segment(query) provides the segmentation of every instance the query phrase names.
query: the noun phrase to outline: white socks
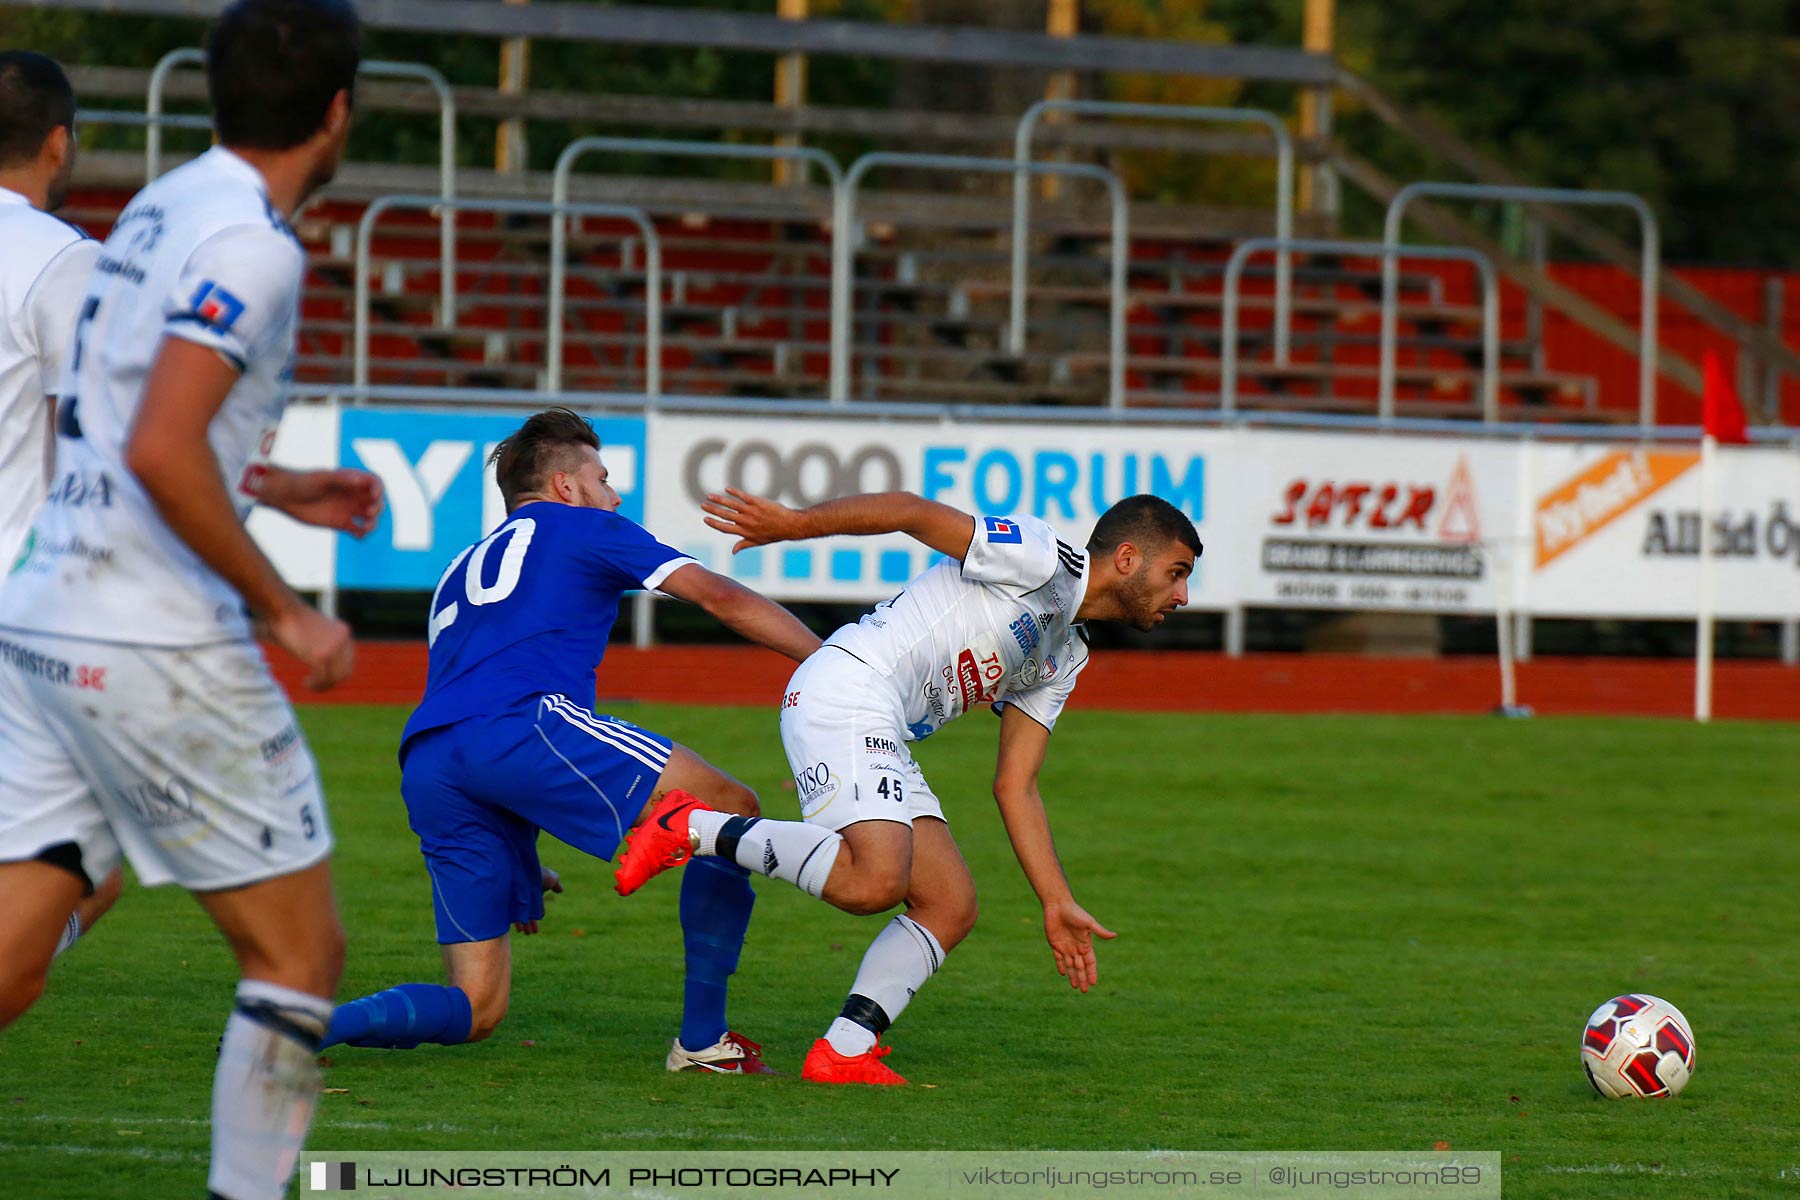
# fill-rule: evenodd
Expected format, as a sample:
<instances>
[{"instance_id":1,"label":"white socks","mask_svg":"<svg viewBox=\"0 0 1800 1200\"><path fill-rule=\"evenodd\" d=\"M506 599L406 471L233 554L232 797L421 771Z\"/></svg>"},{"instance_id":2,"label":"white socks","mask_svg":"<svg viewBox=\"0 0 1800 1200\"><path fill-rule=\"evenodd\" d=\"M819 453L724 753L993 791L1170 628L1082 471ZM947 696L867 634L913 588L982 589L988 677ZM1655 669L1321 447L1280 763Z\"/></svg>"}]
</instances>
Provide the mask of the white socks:
<instances>
[{"instance_id":1,"label":"white socks","mask_svg":"<svg viewBox=\"0 0 1800 1200\"><path fill-rule=\"evenodd\" d=\"M820 897L844 840L839 834L802 822L778 821L713 811L694 811L688 815L689 829L699 835L698 855L726 857L748 870L793 884L815 898Z\"/></svg>"},{"instance_id":2,"label":"white socks","mask_svg":"<svg viewBox=\"0 0 1800 1200\"><path fill-rule=\"evenodd\" d=\"M334 1009L331 1001L265 982L244 980L237 987L237 1006L226 1024L215 1075L212 1112L212 1156L208 1190L231 1200L283 1200L312 1120L315 1102L322 1080L314 1057Z\"/></svg>"},{"instance_id":3,"label":"white socks","mask_svg":"<svg viewBox=\"0 0 1800 1200\"><path fill-rule=\"evenodd\" d=\"M835 1051L848 1057L863 1054L874 1046L877 1038L897 1018L926 980L940 968L947 954L933 934L911 917L900 913L883 928L864 955L843 1013L827 1030L825 1037Z\"/></svg>"},{"instance_id":4,"label":"white socks","mask_svg":"<svg viewBox=\"0 0 1800 1200\"><path fill-rule=\"evenodd\" d=\"M71 913L66 926L53 953L53 958L58 957L73 945L83 932L78 913Z\"/></svg>"}]
</instances>

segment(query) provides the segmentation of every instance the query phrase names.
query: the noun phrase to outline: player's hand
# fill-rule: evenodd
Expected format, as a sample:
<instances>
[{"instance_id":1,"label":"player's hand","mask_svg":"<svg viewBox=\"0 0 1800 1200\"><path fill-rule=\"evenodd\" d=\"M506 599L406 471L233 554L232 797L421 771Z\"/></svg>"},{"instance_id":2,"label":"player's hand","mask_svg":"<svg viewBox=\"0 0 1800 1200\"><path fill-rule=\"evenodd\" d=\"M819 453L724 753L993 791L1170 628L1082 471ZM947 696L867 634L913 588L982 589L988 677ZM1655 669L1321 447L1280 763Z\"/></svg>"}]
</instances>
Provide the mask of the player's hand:
<instances>
[{"instance_id":1,"label":"player's hand","mask_svg":"<svg viewBox=\"0 0 1800 1200\"><path fill-rule=\"evenodd\" d=\"M267 622L269 636L279 645L300 660L309 670L305 686L320 691L333 687L349 675L353 665L354 647L349 626L342 621L325 616L303 602L297 602Z\"/></svg>"},{"instance_id":2,"label":"player's hand","mask_svg":"<svg viewBox=\"0 0 1800 1200\"><path fill-rule=\"evenodd\" d=\"M734 554L745 549L777 542L804 539L807 535L804 519L799 513L777 502L733 488L727 488L724 494L709 494L701 507L708 515L703 518L707 525L719 531L740 538L731 548Z\"/></svg>"},{"instance_id":3,"label":"player's hand","mask_svg":"<svg viewBox=\"0 0 1800 1200\"><path fill-rule=\"evenodd\" d=\"M301 523L342 531L360 539L372 530L384 507L383 487L378 476L352 467L326 470L290 472L279 499L270 502Z\"/></svg>"},{"instance_id":4,"label":"player's hand","mask_svg":"<svg viewBox=\"0 0 1800 1200\"><path fill-rule=\"evenodd\" d=\"M544 893L562 893L564 889L558 872L540 865L541 886ZM526 922L514 922L513 928L522 935L531 935L540 932L540 923L537 919Z\"/></svg>"},{"instance_id":5,"label":"player's hand","mask_svg":"<svg viewBox=\"0 0 1800 1200\"><path fill-rule=\"evenodd\" d=\"M1044 910L1046 935L1054 955L1058 972L1068 979L1071 986L1084 993L1097 984L1097 961L1092 940L1096 936L1109 940L1118 935L1104 927L1073 900L1047 905Z\"/></svg>"}]
</instances>

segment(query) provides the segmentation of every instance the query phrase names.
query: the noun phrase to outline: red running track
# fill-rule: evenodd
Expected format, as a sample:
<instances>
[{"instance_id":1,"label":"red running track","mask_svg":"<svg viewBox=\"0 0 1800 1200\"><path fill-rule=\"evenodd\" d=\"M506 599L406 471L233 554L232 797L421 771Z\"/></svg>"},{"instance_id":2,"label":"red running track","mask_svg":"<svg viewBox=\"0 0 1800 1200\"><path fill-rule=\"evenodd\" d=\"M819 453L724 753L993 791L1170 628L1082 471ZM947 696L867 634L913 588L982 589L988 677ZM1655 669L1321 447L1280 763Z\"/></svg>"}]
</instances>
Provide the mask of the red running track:
<instances>
[{"instance_id":1,"label":"red running track","mask_svg":"<svg viewBox=\"0 0 1800 1200\"><path fill-rule=\"evenodd\" d=\"M1075 691L1074 707L1152 711L1320 713L1483 713L1498 703L1497 662L1488 658L1399 659L1317 654L1263 654L1234 659L1212 653L1120 651L1096 654ZM774 706L793 668L789 660L755 647L669 646L645 650L611 647L599 678L600 699ZM1518 665L1519 699L1540 713L1684 717L1692 714L1693 665L1686 661L1556 657ZM298 702L415 704L425 682L426 652L423 643L362 642L352 680L326 693L313 693L298 685L303 674L295 661L279 651L269 651L277 676ZM1800 720L1800 670L1769 662L1725 662L1715 668L1715 713L1722 718Z\"/></svg>"}]
</instances>

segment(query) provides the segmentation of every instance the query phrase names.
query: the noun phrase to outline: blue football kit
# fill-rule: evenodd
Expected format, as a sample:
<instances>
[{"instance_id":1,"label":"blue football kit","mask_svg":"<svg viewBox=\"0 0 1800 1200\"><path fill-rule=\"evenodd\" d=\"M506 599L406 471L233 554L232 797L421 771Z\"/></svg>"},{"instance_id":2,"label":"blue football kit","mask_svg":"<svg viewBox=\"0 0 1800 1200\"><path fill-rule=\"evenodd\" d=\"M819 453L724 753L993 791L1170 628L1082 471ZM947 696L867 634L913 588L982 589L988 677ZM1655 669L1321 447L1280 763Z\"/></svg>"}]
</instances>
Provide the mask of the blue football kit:
<instances>
[{"instance_id":1,"label":"blue football kit","mask_svg":"<svg viewBox=\"0 0 1800 1200\"><path fill-rule=\"evenodd\" d=\"M523 505L487 538L458 554L442 577L431 602L426 693L401 735L402 794L431 875L439 943L487 940L544 915L536 836L541 829L576 848L608 860L648 799L670 755L670 740L619 719L591 712L596 676L625 590L658 587L674 570L693 561L615 513L545 501Z\"/></svg>"},{"instance_id":2,"label":"blue football kit","mask_svg":"<svg viewBox=\"0 0 1800 1200\"><path fill-rule=\"evenodd\" d=\"M486 941L545 914L536 843L540 830L599 858L610 859L648 801L672 751L670 739L592 709L595 681L624 591L657 588L676 570L693 562L626 518L601 510L541 501L520 506L495 532L456 556L441 578L430 605L428 678L424 697L404 728L400 750L402 796L428 868L440 944ZM684 874L679 908L687 965L680 1042L691 1051L713 1044L726 1034L726 982L737 966L754 899L747 870L717 858L695 861ZM341 1005L324 1043L407 1049L423 1043L456 1044L472 1035L471 1000L455 986L405 983Z\"/></svg>"}]
</instances>

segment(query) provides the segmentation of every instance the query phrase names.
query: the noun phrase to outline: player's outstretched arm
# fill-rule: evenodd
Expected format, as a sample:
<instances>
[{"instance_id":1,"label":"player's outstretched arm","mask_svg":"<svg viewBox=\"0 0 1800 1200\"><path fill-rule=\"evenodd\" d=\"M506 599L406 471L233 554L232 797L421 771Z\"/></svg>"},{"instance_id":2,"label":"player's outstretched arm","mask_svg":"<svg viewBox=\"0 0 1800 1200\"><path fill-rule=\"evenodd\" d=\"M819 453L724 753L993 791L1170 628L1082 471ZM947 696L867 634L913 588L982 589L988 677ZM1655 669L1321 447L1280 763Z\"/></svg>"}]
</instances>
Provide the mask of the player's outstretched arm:
<instances>
[{"instance_id":1,"label":"player's outstretched arm","mask_svg":"<svg viewBox=\"0 0 1800 1200\"><path fill-rule=\"evenodd\" d=\"M960 560L966 556L975 532L974 517L957 509L906 491L849 496L797 510L730 487L724 494L711 494L703 504L708 526L739 538L732 552L781 541L794 541L834 535L872 535L904 532L939 553Z\"/></svg>"},{"instance_id":2,"label":"player's outstretched arm","mask_svg":"<svg viewBox=\"0 0 1800 1200\"><path fill-rule=\"evenodd\" d=\"M784 607L733 581L693 562L675 569L662 583L659 590L700 606L742 637L801 662L821 645L821 639Z\"/></svg>"},{"instance_id":3,"label":"player's outstretched arm","mask_svg":"<svg viewBox=\"0 0 1800 1200\"><path fill-rule=\"evenodd\" d=\"M1097 983L1097 961L1092 938L1112 939L1116 937L1076 903L1057 856L1037 781L1048 747L1050 731L1014 704L1003 710L994 792L1011 844L1027 878L1043 906L1046 935L1059 973L1067 978L1071 986L1085 993Z\"/></svg>"},{"instance_id":4,"label":"player's outstretched arm","mask_svg":"<svg viewBox=\"0 0 1800 1200\"><path fill-rule=\"evenodd\" d=\"M124 461L172 530L242 596L253 614L266 621L272 637L310 667L309 687L331 687L349 673L353 652L348 627L311 609L289 588L240 522L207 437L208 427L238 379L238 371L214 350L179 338L165 336L149 372L142 402L124 452Z\"/></svg>"}]
</instances>

